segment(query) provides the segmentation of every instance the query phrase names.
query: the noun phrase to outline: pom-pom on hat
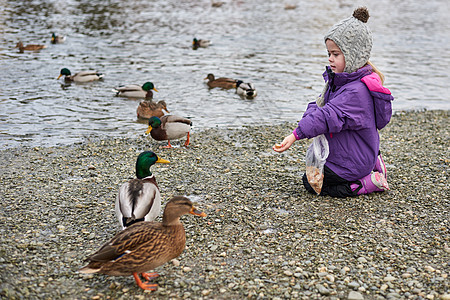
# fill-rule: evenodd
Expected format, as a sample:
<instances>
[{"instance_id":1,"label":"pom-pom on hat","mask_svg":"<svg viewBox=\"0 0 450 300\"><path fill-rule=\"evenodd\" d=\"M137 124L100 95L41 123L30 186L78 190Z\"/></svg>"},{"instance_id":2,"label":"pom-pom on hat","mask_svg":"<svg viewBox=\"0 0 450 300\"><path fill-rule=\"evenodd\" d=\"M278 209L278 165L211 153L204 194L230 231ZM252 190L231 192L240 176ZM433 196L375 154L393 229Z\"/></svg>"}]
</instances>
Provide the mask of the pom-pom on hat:
<instances>
[{"instance_id":1,"label":"pom-pom on hat","mask_svg":"<svg viewBox=\"0 0 450 300\"><path fill-rule=\"evenodd\" d=\"M367 62L369 60L373 42L372 41L372 33L366 24L369 18L369 13L366 7L360 7L355 9L352 16L339 22L333 26L325 36L324 40L330 39L336 43L343 53L345 58L345 67L344 72L350 73L355 71L364 66Z\"/></svg>"}]
</instances>

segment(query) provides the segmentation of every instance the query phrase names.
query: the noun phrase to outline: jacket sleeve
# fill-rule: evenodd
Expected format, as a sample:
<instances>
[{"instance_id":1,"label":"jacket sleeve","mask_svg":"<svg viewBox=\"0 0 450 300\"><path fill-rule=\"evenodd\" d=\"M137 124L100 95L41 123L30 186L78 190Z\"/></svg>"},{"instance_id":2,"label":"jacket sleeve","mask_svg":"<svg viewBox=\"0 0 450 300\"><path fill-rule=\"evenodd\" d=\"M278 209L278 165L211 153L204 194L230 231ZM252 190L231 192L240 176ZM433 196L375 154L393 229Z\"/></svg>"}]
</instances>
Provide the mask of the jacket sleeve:
<instances>
[{"instance_id":1,"label":"jacket sleeve","mask_svg":"<svg viewBox=\"0 0 450 300\"><path fill-rule=\"evenodd\" d=\"M360 84L359 86L355 87L344 88L328 102L322 107L309 104L307 110L298 124L298 126L294 131L294 135L296 139L311 138L321 134L339 132L343 130L358 130L370 127L371 122L374 122L372 97L367 88Z\"/></svg>"}]
</instances>

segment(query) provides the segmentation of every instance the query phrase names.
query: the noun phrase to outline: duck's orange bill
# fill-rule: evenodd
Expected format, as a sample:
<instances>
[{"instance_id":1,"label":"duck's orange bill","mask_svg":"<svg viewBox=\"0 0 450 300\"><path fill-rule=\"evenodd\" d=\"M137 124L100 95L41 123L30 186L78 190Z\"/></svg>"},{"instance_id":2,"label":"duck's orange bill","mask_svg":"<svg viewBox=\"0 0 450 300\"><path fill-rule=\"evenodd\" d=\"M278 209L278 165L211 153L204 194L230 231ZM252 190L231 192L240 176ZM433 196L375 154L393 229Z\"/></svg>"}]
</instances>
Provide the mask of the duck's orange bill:
<instances>
[{"instance_id":1,"label":"duck's orange bill","mask_svg":"<svg viewBox=\"0 0 450 300\"><path fill-rule=\"evenodd\" d=\"M145 133L145 134L149 134L151 132L152 128L152 126L149 126Z\"/></svg>"},{"instance_id":2,"label":"duck's orange bill","mask_svg":"<svg viewBox=\"0 0 450 300\"><path fill-rule=\"evenodd\" d=\"M170 161L163 159L159 157L158 158L156 162L157 163L170 163Z\"/></svg>"},{"instance_id":3,"label":"duck's orange bill","mask_svg":"<svg viewBox=\"0 0 450 300\"><path fill-rule=\"evenodd\" d=\"M202 217L206 217L206 213L199 211L194 207L192 207L190 211L190 215L191 214Z\"/></svg>"}]
</instances>

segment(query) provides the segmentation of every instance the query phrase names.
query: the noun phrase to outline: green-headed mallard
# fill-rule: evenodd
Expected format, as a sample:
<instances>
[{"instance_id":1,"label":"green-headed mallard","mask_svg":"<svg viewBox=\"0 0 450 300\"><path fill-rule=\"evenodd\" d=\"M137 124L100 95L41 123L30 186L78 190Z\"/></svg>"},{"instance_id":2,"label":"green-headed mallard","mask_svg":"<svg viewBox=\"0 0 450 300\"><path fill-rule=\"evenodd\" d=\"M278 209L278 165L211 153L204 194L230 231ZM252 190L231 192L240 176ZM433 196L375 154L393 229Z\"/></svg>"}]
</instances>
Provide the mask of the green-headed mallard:
<instances>
[{"instance_id":1,"label":"green-headed mallard","mask_svg":"<svg viewBox=\"0 0 450 300\"><path fill-rule=\"evenodd\" d=\"M154 116L161 118L164 114L163 110L164 110L168 113L169 113L165 100L161 100L156 103L151 100L142 100L139 104L137 108L137 117L143 119L148 119Z\"/></svg>"},{"instance_id":2,"label":"green-headed mallard","mask_svg":"<svg viewBox=\"0 0 450 300\"><path fill-rule=\"evenodd\" d=\"M192 123L190 119L185 118L173 115L166 115L160 118L156 117L151 117L149 120L149 125L146 134L151 134L152 138L159 141L166 140L168 141L168 145L164 148L172 148L172 145L170 144L170 140L178 139L187 136L187 139L184 145L187 147L189 145L190 131Z\"/></svg>"},{"instance_id":3,"label":"green-headed mallard","mask_svg":"<svg viewBox=\"0 0 450 300\"><path fill-rule=\"evenodd\" d=\"M253 83L244 83L243 81L239 80L238 80L236 85L236 92L241 96L248 98L252 98L256 97L257 93L257 92Z\"/></svg>"},{"instance_id":4,"label":"green-headed mallard","mask_svg":"<svg viewBox=\"0 0 450 300\"><path fill-rule=\"evenodd\" d=\"M134 98L142 98L151 99L153 98L153 94L152 90L158 92L158 90L153 86L155 85L151 82L146 82L141 86L136 84L132 84L121 86L115 87L114 90L116 92L116 96L120 96Z\"/></svg>"},{"instance_id":5,"label":"green-headed mallard","mask_svg":"<svg viewBox=\"0 0 450 300\"><path fill-rule=\"evenodd\" d=\"M196 49L200 47L203 48L205 48L209 46L211 42L209 41L211 40L201 39L194 38L192 44L193 48Z\"/></svg>"},{"instance_id":6,"label":"green-headed mallard","mask_svg":"<svg viewBox=\"0 0 450 300\"><path fill-rule=\"evenodd\" d=\"M237 80L236 79L228 78L221 77L216 79L214 75L211 73L209 73L205 79L205 80L208 79L207 85L211 88L219 87L222 88L227 89L236 88L236 84Z\"/></svg>"},{"instance_id":7,"label":"green-headed mallard","mask_svg":"<svg viewBox=\"0 0 450 300\"><path fill-rule=\"evenodd\" d=\"M197 210L189 199L185 197L177 196L170 199L165 208L162 222L139 222L118 233L112 240L105 244L95 253L87 258L88 265L80 269L79 272L84 273L101 273L116 276L133 275L136 281L137 285L143 289L153 291L157 289L157 284L150 283L149 280L158 276L158 273L144 273L156 268L177 257L182 253L185 247L186 239L184 227L180 221L181 216L189 213L198 216L204 217L206 214ZM141 282L140 275L148 281Z\"/></svg>"},{"instance_id":8,"label":"green-headed mallard","mask_svg":"<svg viewBox=\"0 0 450 300\"><path fill-rule=\"evenodd\" d=\"M46 45L33 44L29 44L25 46L23 44L20 40L16 45L15 48L19 48L19 52L22 53L26 50L27 51L37 51L43 49L47 47Z\"/></svg>"},{"instance_id":9,"label":"green-headed mallard","mask_svg":"<svg viewBox=\"0 0 450 300\"><path fill-rule=\"evenodd\" d=\"M57 35L54 33L52 33L51 42L53 44L64 43L64 42L66 38L65 36Z\"/></svg>"},{"instance_id":10,"label":"green-headed mallard","mask_svg":"<svg viewBox=\"0 0 450 300\"><path fill-rule=\"evenodd\" d=\"M60 70L60 74L57 79L58 79L62 76L66 76L64 78L65 81L84 82L96 81L104 77L104 74L100 73L96 71L81 71L73 75L71 75L70 69L64 68Z\"/></svg>"},{"instance_id":11,"label":"green-headed mallard","mask_svg":"<svg viewBox=\"0 0 450 300\"><path fill-rule=\"evenodd\" d=\"M156 163L169 163L169 161L159 158L154 152L146 151L140 154L136 161L136 178L129 181L121 185L116 200L115 211L120 225L123 229L139 221L153 221L159 215L161 206L161 199L159 189L154 175L150 172L150 167Z\"/></svg>"}]
</instances>

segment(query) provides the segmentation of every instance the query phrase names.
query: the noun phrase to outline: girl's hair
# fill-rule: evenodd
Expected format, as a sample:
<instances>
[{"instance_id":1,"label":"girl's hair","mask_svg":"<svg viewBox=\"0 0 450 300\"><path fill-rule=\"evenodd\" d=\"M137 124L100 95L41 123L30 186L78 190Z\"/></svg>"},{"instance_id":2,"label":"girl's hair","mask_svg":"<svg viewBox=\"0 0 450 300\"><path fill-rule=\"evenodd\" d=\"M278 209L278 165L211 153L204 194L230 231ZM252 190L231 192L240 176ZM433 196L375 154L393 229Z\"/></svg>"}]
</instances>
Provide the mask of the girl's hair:
<instances>
[{"instance_id":1,"label":"girl's hair","mask_svg":"<svg viewBox=\"0 0 450 300\"><path fill-rule=\"evenodd\" d=\"M375 72L380 78L383 85L384 83L385 77L378 68L377 68L369 61L368 60L366 65L370 65L372 68L374 73Z\"/></svg>"}]
</instances>

